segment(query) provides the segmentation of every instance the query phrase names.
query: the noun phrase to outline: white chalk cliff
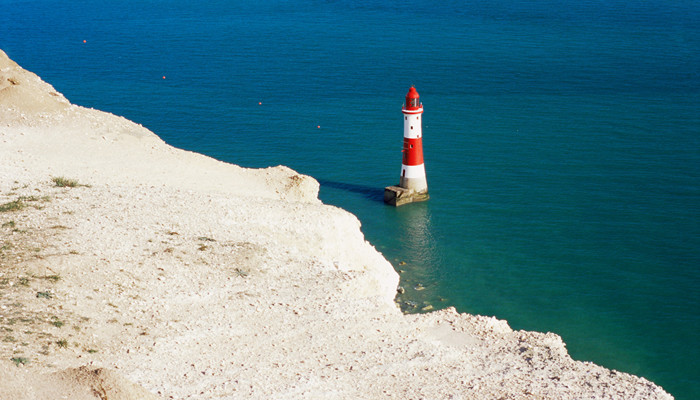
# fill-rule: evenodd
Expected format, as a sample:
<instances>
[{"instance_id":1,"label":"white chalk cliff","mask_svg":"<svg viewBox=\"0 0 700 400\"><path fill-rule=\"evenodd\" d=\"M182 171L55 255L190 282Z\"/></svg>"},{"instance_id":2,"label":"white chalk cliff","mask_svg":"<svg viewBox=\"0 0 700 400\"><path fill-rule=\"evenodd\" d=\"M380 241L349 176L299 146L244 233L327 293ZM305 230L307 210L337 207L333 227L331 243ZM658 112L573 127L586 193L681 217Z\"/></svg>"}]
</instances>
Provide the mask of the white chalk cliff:
<instances>
[{"instance_id":1,"label":"white chalk cliff","mask_svg":"<svg viewBox=\"0 0 700 400\"><path fill-rule=\"evenodd\" d=\"M399 278L389 263L363 237L358 219L342 209L322 204L318 199L318 182L284 167L251 170L171 147L142 126L110 114L73 105L40 78L18 66L0 50L0 318L0 386L0 398L140 399L145 398L207 399L217 398L362 399L672 399L663 389L642 378L571 359L559 335L512 330L505 321L444 310L420 315L403 315L393 302ZM76 181L66 186L57 186L58 177Z\"/></svg>"}]
</instances>

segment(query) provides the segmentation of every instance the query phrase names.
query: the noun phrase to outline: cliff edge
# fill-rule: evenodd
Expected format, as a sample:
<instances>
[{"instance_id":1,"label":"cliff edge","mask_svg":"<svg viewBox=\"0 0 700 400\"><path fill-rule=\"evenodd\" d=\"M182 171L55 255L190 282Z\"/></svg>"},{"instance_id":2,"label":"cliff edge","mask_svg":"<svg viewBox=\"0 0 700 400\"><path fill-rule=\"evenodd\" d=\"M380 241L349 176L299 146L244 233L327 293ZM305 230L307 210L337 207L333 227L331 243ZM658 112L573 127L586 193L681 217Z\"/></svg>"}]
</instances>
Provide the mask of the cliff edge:
<instances>
[{"instance_id":1,"label":"cliff edge","mask_svg":"<svg viewBox=\"0 0 700 400\"><path fill-rule=\"evenodd\" d=\"M458 313L453 308L422 315L403 315L393 302L399 276L363 236L356 216L318 201L318 182L284 167L251 170L171 147L142 126L110 114L73 105L42 79L18 66L0 50L0 335L0 398L92 398L129 399L146 398L209 399L214 398L477 399L672 399L661 388L642 378L571 359L559 335L512 330L504 320Z\"/></svg>"}]
</instances>

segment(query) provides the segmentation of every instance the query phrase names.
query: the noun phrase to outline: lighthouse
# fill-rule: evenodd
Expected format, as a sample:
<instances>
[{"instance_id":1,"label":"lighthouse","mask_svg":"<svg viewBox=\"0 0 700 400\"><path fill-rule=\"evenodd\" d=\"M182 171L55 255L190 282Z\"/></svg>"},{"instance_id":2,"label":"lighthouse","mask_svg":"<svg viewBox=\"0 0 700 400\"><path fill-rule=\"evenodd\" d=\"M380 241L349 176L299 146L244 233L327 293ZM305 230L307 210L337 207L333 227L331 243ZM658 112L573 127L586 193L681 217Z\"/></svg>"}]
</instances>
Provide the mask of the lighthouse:
<instances>
[{"instance_id":1,"label":"lighthouse","mask_svg":"<svg viewBox=\"0 0 700 400\"><path fill-rule=\"evenodd\" d=\"M429 196L422 149L422 119L423 107L415 87L411 86L406 96L404 105L402 109L403 117L403 155L399 186L390 186L385 188L384 200L387 204L398 206L408 203L428 200Z\"/></svg>"}]
</instances>

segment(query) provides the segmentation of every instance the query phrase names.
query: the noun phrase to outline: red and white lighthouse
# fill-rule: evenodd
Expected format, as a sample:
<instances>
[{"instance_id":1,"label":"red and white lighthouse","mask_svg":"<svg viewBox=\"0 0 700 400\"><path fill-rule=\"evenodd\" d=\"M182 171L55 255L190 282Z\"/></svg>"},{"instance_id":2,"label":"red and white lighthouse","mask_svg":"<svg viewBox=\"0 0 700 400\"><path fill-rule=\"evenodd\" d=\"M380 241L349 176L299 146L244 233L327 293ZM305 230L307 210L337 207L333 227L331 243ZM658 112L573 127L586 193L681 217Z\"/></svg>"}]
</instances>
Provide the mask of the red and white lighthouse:
<instances>
[{"instance_id":1,"label":"red and white lighthouse","mask_svg":"<svg viewBox=\"0 0 700 400\"><path fill-rule=\"evenodd\" d=\"M406 96L405 103L402 110L404 117L404 132L403 159L401 171L401 177L399 186L411 190L418 192L427 192L427 183L423 158L422 139L422 123L421 118L423 111L423 107L419 100L419 94L412 85Z\"/></svg>"},{"instance_id":2,"label":"red and white lighthouse","mask_svg":"<svg viewBox=\"0 0 700 400\"><path fill-rule=\"evenodd\" d=\"M427 182L423 157L422 136L422 119L423 107L415 87L411 86L406 96L404 105L402 109L404 120L403 158L399 185L385 188L384 199L386 203L396 206L411 202L428 200Z\"/></svg>"}]
</instances>

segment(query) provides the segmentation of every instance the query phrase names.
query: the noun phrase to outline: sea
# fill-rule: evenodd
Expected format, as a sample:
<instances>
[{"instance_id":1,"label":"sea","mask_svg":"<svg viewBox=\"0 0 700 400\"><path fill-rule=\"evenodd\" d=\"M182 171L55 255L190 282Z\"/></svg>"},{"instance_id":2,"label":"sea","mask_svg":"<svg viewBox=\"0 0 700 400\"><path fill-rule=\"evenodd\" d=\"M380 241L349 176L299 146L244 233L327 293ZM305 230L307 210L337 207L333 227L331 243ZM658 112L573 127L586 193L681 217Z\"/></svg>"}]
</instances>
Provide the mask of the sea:
<instances>
[{"instance_id":1,"label":"sea","mask_svg":"<svg viewBox=\"0 0 700 400\"><path fill-rule=\"evenodd\" d=\"M74 103L120 115L148 127L169 144L246 167L288 166L319 181L321 201L346 209L360 219L364 235L399 271L405 292L396 299L406 313L448 308L507 320L513 329L556 333L563 338L572 357L647 378L682 400L700 399L700 2L696 0L363 0L209 0L197 2L181 0L0 0L0 48L19 64L43 78ZM398 184L402 158L403 122L401 107L410 85L415 85L423 104L423 145L430 200L396 208L383 204L383 187Z\"/></svg>"}]
</instances>

